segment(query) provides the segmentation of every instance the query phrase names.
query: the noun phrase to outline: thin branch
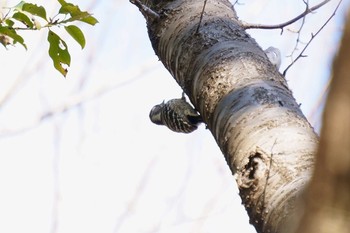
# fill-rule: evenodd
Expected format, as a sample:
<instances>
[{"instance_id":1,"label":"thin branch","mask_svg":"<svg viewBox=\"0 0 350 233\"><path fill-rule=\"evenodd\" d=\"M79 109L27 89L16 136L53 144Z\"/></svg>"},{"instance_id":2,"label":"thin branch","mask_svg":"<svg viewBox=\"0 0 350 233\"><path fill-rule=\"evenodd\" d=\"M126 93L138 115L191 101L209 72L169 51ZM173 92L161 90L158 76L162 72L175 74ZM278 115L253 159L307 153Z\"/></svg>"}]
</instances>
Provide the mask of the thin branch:
<instances>
[{"instance_id":1,"label":"thin branch","mask_svg":"<svg viewBox=\"0 0 350 233\"><path fill-rule=\"evenodd\" d=\"M6 92L4 95L0 96L0 111L4 106L14 95L25 81L31 78L31 73L33 73L37 72L40 66L45 62L46 58L45 54L43 52L40 56L39 60L35 66L35 67L24 66L21 70L16 79L11 86ZM33 60L37 54L36 53L32 53L29 58L28 61L33 61ZM42 44L38 43L37 47L33 50L35 51L39 51ZM43 35L39 41L43 41L44 40L44 36Z\"/></svg>"},{"instance_id":2,"label":"thin branch","mask_svg":"<svg viewBox=\"0 0 350 233\"><path fill-rule=\"evenodd\" d=\"M60 185L60 145L62 132L61 131L62 127L58 124L55 124L54 131L53 142L54 148L52 165L53 175L52 173L53 179L53 196L52 217L52 223L50 233L57 233L58 228L59 224L59 203L61 194Z\"/></svg>"},{"instance_id":3,"label":"thin branch","mask_svg":"<svg viewBox=\"0 0 350 233\"><path fill-rule=\"evenodd\" d=\"M306 9L303 13L292 19L284 23L279 24L275 25L270 25L256 24L242 23L242 25L241 26L246 29L282 29L287 26L294 23L295 22L304 17L308 14L311 13L324 5L329 2L330 2L330 0L326 0L315 6L310 8L306 8Z\"/></svg>"},{"instance_id":4,"label":"thin branch","mask_svg":"<svg viewBox=\"0 0 350 233\"><path fill-rule=\"evenodd\" d=\"M292 51L292 53L287 57L291 57L292 61L293 59L294 53L298 50L298 46L300 42L300 35L303 28L305 24L305 21L306 17L303 17L302 22L299 28L296 32L298 34L294 48ZM303 0L303 1L306 6L306 10L309 9L309 1L307 0L308 1Z\"/></svg>"},{"instance_id":5,"label":"thin branch","mask_svg":"<svg viewBox=\"0 0 350 233\"><path fill-rule=\"evenodd\" d=\"M113 232L116 233L116 232L120 232L120 229L127 219L131 217L132 215L132 211L137 208L138 204L139 203L143 193L144 193L148 183L151 178L150 178L154 171L154 168L158 161L159 161L155 155L149 163L142 175L138 183L136 188L134 189L134 193L128 201L127 206L123 211L118 217L115 224Z\"/></svg>"},{"instance_id":6,"label":"thin branch","mask_svg":"<svg viewBox=\"0 0 350 233\"><path fill-rule=\"evenodd\" d=\"M286 73L291 66L300 58L302 57L306 57L307 56L303 54L304 52L311 43L312 41L323 29L330 21L335 15L342 1L343 0L340 0L332 14L322 26L315 34L311 34L311 38L310 39L306 45L296 59L284 70L283 75L284 77L286 74Z\"/></svg>"},{"instance_id":7,"label":"thin branch","mask_svg":"<svg viewBox=\"0 0 350 233\"><path fill-rule=\"evenodd\" d=\"M267 171L266 181L265 184L263 193L262 208L265 209L265 203L266 191L268 184L268 183L270 176L270 172L272 167L273 159L273 149L276 144L277 140L277 138L276 138L271 148L271 157L269 163L269 167Z\"/></svg>"},{"instance_id":8,"label":"thin branch","mask_svg":"<svg viewBox=\"0 0 350 233\"><path fill-rule=\"evenodd\" d=\"M37 127L45 121L57 115L66 113L71 110L76 109L76 107L80 106L98 98L114 90L125 86L131 84L136 81L144 77L144 73L153 72L155 69L156 65L152 64L145 64L145 66L138 70L134 77L127 80L121 83L117 83L113 85L108 84L96 90L94 90L88 93L82 94L78 94L75 96L71 97L64 103L43 112L31 122L25 126L19 128L11 129L0 129L0 138L6 137L13 136L26 132Z\"/></svg>"},{"instance_id":9,"label":"thin branch","mask_svg":"<svg viewBox=\"0 0 350 233\"><path fill-rule=\"evenodd\" d=\"M197 29L196 30L196 34L198 34L199 30L202 20L205 9L205 8L207 1L208 0L204 0L203 8L201 14Z\"/></svg>"},{"instance_id":10,"label":"thin branch","mask_svg":"<svg viewBox=\"0 0 350 233\"><path fill-rule=\"evenodd\" d=\"M131 0L129 1L137 7L138 7L141 12L147 20L147 21L149 20L153 21L159 19L160 17L160 15L156 12L150 8L148 7L138 0Z\"/></svg>"},{"instance_id":11,"label":"thin branch","mask_svg":"<svg viewBox=\"0 0 350 233\"><path fill-rule=\"evenodd\" d=\"M233 6L238 5L244 5L240 3L239 4L239 0L236 0L233 4Z\"/></svg>"}]
</instances>

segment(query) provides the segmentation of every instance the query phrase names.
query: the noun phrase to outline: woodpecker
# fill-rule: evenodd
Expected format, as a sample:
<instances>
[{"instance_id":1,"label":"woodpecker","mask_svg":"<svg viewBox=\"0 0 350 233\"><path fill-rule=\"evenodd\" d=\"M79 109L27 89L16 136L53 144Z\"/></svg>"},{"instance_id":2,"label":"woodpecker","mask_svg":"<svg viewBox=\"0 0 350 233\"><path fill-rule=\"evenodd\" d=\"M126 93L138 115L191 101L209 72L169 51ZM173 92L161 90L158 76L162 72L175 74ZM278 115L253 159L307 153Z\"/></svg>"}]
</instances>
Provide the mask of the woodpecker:
<instances>
[{"instance_id":1,"label":"woodpecker","mask_svg":"<svg viewBox=\"0 0 350 233\"><path fill-rule=\"evenodd\" d=\"M203 122L202 118L198 113L186 100L184 95L179 99L171 99L165 103L164 101L160 104L154 106L151 110L149 116L152 122L158 125L163 125L167 126L170 130L181 133L190 133L197 129L198 125Z\"/></svg>"},{"instance_id":2,"label":"woodpecker","mask_svg":"<svg viewBox=\"0 0 350 233\"><path fill-rule=\"evenodd\" d=\"M274 47L270 47L265 50L264 51L269 60L272 64L276 66L277 69L279 69L281 64L281 53L279 49Z\"/></svg>"}]
</instances>

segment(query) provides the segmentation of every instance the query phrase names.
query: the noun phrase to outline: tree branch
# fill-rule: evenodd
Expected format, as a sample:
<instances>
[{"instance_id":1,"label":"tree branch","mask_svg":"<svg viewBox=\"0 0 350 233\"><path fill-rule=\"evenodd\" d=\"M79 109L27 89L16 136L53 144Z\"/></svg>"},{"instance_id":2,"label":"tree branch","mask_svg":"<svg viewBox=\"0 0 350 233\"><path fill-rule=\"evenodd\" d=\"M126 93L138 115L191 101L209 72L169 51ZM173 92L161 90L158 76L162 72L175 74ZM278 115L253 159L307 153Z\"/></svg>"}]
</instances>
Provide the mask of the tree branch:
<instances>
[{"instance_id":1,"label":"tree branch","mask_svg":"<svg viewBox=\"0 0 350 233\"><path fill-rule=\"evenodd\" d=\"M130 2L136 6L141 12L147 20L148 22L149 20L153 21L160 18L160 15L156 12L152 10L152 9L145 5L141 2L138 0L130 0Z\"/></svg>"},{"instance_id":2,"label":"tree branch","mask_svg":"<svg viewBox=\"0 0 350 233\"><path fill-rule=\"evenodd\" d=\"M147 63L144 67L141 67L133 77L123 82L114 84L107 84L99 88L87 93L79 93L74 96L70 97L67 101L57 106L51 108L44 111L37 117L31 122L24 126L21 126L17 128L9 129L0 129L0 138L6 137L13 136L26 132L38 126L46 120L51 118L57 115L63 114L69 111L74 109L78 106L85 104L102 96L116 89L123 87L141 79L145 73L151 72L155 70L155 65Z\"/></svg>"},{"instance_id":3,"label":"tree branch","mask_svg":"<svg viewBox=\"0 0 350 233\"><path fill-rule=\"evenodd\" d=\"M283 75L285 76L288 70L299 58L307 56L302 54L304 53L304 52L311 43L312 41L323 29L335 15L342 1L343 0L340 0L332 14L322 26L315 34L311 34L311 38L301 52L295 60L284 70Z\"/></svg>"},{"instance_id":4,"label":"tree branch","mask_svg":"<svg viewBox=\"0 0 350 233\"><path fill-rule=\"evenodd\" d=\"M306 17L303 17L301 24L299 28L296 32L298 34L294 48L290 55L287 57L290 57L293 62L294 52L295 54L298 49L298 46L301 40L300 41L301 33L301 32L305 24L305 21ZM305 6L307 10L309 7L309 0L306 1L308 2L305 2L305 0L302 1L305 3Z\"/></svg>"},{"instance_id":5,"label":"tree branch","mask_svg":"<svg viewBox=\"0 0 350 233\"><path fill-rule=\"evenodd\" d=\"M294 23L300 19L304 17L308 14L311 13L324 5L329 2L330 2L330 0L326 0L311 8L307 7L303 13L292 19L284 23L283 23L275 25L254 24L244 23L243 22L241 26L245 29L282 29L287 26Z\"/></svg>"},{"instance_id":6,"label":"tree branch","mask_svg":"<svg viewBox=\"0 0 350 233\"><path fill-rule=\"evenodd\" d=\"M350 66L350 61L349 57L350 51L350 16L348 13L344 27L343 34L337 54L333 62L333 69L332 73L333 77L323 117L323 123L320 142L313 177L307 190L304 199L304 208L299 227L295 232L302 233L316 232L321 233L335 232L340 233L348 233L350 228L350 204L349 206L350 178L350 124L347 122L350 117L350 82L349 78Z\"/></svg>"},{"instance_id":7,"label":"tree branch","mask_svg":"<svg viewBox=\"0 0 350 233\"><path fill-rule=\"evenodd\" d=\"M271 64L255 40L248 35L245 29L241 27L236 13L228 0L207 0L205 13L209 15L205 24L200 25L200 37L195 34L199 22L192 20L200 17L203 7L196 1L175 0L160 6L167 9L167 13L159 20L148 26L149 36L156 54L170 73L190 98L191 102L203 117L222 152L231 171L235 176L243 203L253 224L259 232L281 232L288 217L294 213L295 200L310 178L314 156L318 142L317 136L296 102L287 86L286 81L276 69L271 69Z\"/></svg>"},{"instance_id":8,"label":"tree branch","mask_svg":"<svg viewBox=\"0 0 350 233\"><path fill-rule=\"evenodd\" d=\"M204 0L203 8L201 14L197 29L196 30L196 34L198 34L200 27L203 16L205 9L205 5L206 7L207 0Z\"/></svg>"}]
</instances>

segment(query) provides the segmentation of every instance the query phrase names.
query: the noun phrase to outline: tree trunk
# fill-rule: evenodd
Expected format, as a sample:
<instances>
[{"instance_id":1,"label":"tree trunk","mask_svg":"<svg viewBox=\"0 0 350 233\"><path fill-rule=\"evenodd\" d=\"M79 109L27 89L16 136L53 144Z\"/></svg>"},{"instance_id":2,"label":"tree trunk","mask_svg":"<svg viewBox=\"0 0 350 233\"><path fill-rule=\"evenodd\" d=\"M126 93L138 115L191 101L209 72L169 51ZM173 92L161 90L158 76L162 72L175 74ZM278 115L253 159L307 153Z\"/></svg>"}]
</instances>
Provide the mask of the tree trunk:
<instances>
[{"instance_id":1,"label":"tree trunk","mask_svg":"<svg viewBox=\"0 0 350 233\"><path fill-rule=\"evenodd\" d=\"M143 0L156 14L150 14L142 11L146 17L149 35L155 53L189 97L193 104L200 113L220 148L239 186L240 195L247 210L251 221L258 232L279 232L285 228L288 220L295 212L296 198L300 195L311 175L318 138L294 99L285 79L269 61L261 47L243 29L231 3L226 0L209 0L206 5L204 15L198 31L199 20L205 0L177 0L171 1Z\"/></svg>"},{"instance_id":2,"label":"tree trunk","mask_svg":"<svg viewBox=\"0 0 350 233\"><path fill-rule=\"evenodd\" d=\"M350 61L349 57L350 51L350 13L348 16L341 44L338 55L334 61L333 68L333 78L326 106L321 136L320 145L317 155L317 159L313 176L305 201L305 214L301 223L299 232L312 233L327 233L331 232L342 233L346 233L350 232L350 122Z\"/></svg>"}]
</instances>

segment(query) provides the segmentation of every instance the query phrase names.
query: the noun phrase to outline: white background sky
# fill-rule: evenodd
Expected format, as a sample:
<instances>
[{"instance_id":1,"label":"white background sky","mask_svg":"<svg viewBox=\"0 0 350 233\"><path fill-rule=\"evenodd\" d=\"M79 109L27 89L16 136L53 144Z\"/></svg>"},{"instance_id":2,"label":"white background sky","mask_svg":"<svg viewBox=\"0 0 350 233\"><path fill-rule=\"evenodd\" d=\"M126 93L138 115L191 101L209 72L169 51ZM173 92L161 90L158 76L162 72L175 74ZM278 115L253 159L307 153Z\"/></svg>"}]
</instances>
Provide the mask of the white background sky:
<instances>
[{"instance_id":1,"label":"white background sky","mask_svg":"<svg viewBox=\"0 0 350 233\"><path fill-rule=\"evenodd\" d=\"M47 31L23 32L28 51L19 46L0 49L0 233L34 232L39 233L116 233L144 233L149 232L180 233L221 233L232 232L249 233L254 232L240 203L237 187L220 151L209 131L203 125L191 135L178 134L150 122L148 115L151 108L164 100L180 97L182 92L154 54L148 38L144 19L136 7L127 1L109 0L73 1L84 10L89 10L101 22L94 27L79 23L86 36L87 44L84 50L60 29L52 29L67 40L72 58L72 63L66 80L55 70L48 55ZM331 60L337 49L346 2L345 0L336 16L314 41L306 52L307 56L291 68L286 78L298 102L302 103L302 109L312 125L319 129L322 106L319 101L331 72ZM287 21L304 10L303 1L256 0L242 1L243 5L236 7L239 18L247 22L273 24ZM286 30L281 37L279 30L268 31L252 30L248 31L264 49L272 45L281 49L283 57L281 71L291 62L288 56L296 44L296 35ZM300 41L305 42L318 30L333 11L338 1L331 2L307 18ZM48 7L48 15L53 15L59 7L55 0L37 1L30 1ZM19 1L0 1L5 6L15 6ZM287 28L297 30L299 23ZM48 113L55 113L52 117L43 118ZM312 6L318 1L310 1Z\"/></svg>"}]
</instances>

